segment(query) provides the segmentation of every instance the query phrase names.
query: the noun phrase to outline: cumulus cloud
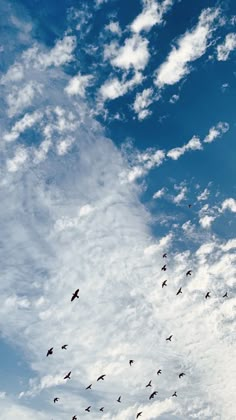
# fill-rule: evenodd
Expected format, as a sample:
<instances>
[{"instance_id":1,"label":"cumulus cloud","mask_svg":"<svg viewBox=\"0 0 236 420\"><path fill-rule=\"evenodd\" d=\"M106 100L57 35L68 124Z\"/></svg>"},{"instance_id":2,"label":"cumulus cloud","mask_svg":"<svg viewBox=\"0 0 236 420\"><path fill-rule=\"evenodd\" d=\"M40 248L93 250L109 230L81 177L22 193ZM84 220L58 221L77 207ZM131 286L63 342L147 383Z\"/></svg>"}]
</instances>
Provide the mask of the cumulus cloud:
<instances>
[{"instance_id":1,"label":"cumulus cloud","mask_svg":"<svg viewBox=\"0 0 236 420\"><path fill-rule=\"evenodd\" d=\"M133 106L133 108L138 117L138 118L140 121L144 119L152 113L150 112L152 111L148 110L148 106L153 102L153 89L151 88L147 88L149 89L145 89L141 92L136 94L136 97Z\"/></svg>"},{"instance_id":2,"label":"cumulus cloud","mask_svg":"<svg viewBox=\"0 0 236 420\"><path fill-rule=\"evenodd\" d=\"M122 32L118 21L111 21L110 23L105 26L105 30L110 31L110 32L119 36L120 36Z\"/></svg>"},{"instance_id":3,"label":"cumulus cloud","mask_svg":"<svg viewBox=\"0 0 236 420\"><path fill-rule=\"evenodd\" d=\"M143 9L141 13L135 18L131 25L131 30L136 33L140 33L142 31L149 31L154 25L159 24L163 22L163 16L173 4L173 0L163 0L162 2L154 0L143 0Z\"/></svg>"},{"instance_id":4,"label":"cumulus cloud","mask_svg":"<svg viewBox=\"0 0 236 420\"><path fill-rule=\"evenodd\" d=\"M165 192L165 187L163 187L163 188L159 190L155 193L154 192L153 199L157 199L163 197L163 196Z\"/></svg>"},{"instance_id":5,"label":"cumulus cloud","mask_svg":"<svg viewBox=\"0 0 236 420\"><path fill-rule=\"evenodd\" d=\"M15 156L12 158L7 160L6 165L9 172L16 172L24 165L28 158L28 151L23 147L19 147L16 149Z\"/></svg>"},{"instance_id":6,"label":"cumulus cloud","mask_svg":"<svg viewBox=\"0 0 236 420\"><path fill-rule=\"evenodd\" d=\"M165 155L164 151L160 150L147 149L146 151L142 153L138 152L133 157L133 161L130 170L129 169L127 174L127 172L122 172L121 175L121 179L124 180L128 180L128 182L133 182L147 174L150 170L161 165L165 159Z\"/></svg>"},{"instance_id":7,"label":"cumulus cloud","mask_svg":"<svg viewBox=\"0 0 236 420\"><path fill-rule=\"evenodd\" d=\"M228 34L227 34L223 43L217 46L217 59L220 61L225 61L228 59L231 52L236 49L236 33L230 33Z\"/></svg>"},{"instance_id":8,"label":"cumulus cloud","mask_svg":"<svg viewBox=\"0 0 236 420\"><path fill-rule=\"evenodd\" d=\"M124 76L121 81L117 78L113 78L109 80L105 81L105 82L100 88L99 92L101 96L104 101L109 100L113 100L124 95L130 90L132 90L135 86L140 84L142 82L143 78L142 73L138 72L136 72L134 76L130 79L126 79Z\"/></svg>"},{"instance_id":9,"label":"cumulus cloud","mask_svg":"<svg viewBox=\"0 0 236 420\"><path fill-rule=\"evenodd\" d=\"M42 113L37 111L36 111L31 114L27 113L26 113L23 118L16 122L14 126L12 128L10 132L6 133L2 136L5 141L14 141L18 139L18 137L28 129L31 128L38 122L42 119Z\"/></svg>"},{"instance_id":10,"label":"cumulus cloud","mask_svg":"<svg viewBox=\"0 0 236 420\"><path fill-rule=\"evenodd\" d=\"M111 60L112 65L121 69L127 70L131 69L138 70L143 70L146 66L149 60L150 54L148 50L148 40L138 35L134 35L131 37L126 39L123 46L116 48L113 52L113 57Z\"/></svg>"},{"instance_id":11,"label":"cumulus cloud","mask_svg":"<svg viewBox=\"0 0 236 420\"><path fill-rule=\"evenodd\" d=\"M30 81L30 82L26 84L21 88L19 89L15 87L13 87L12 92L8 94L6 99L8 106L8 113L10 117L12 117L19 113L20 113L26 108L30 106L32 102L36 95L40 95L42 92L42 85L36 82Z\"/></svg>"},{"instance_id":12,"label":"cumulus cloud","mask_svg":"<svg viewBox=\"0 0 236 420\"><path fill-rule=\"evenodd\" d=\"M215 219L217 217L206 215L202 217L199 220L200 225L204 228L210 228L210 227L212 223Z\"/></svg>"},{"instance_id":13,"label":"cumulus cloud","mask_svg":"<svg viewBox=\"0 0 236 420\"><path fill-rule=\"evenodd\" d=\"M178 158L187 152L187 151L194 150L202 150L202 146L199 137L195 136L193 136L185 146L174 148L169 151L168 150L167 156L172 159L175 160L180 159Z\"/></svg>"},{"instance_id":14,"label":"cumulus cloud","mask_svg":"<svg viewBox=\"0 0 236 420\"><path fill-rule=\"evenodd\" d=\"M208 196L209 196L210 192L206 187L203 192L198 195L197 198L198 201L202 201L207 200Z\"/></svg>"},{"instance_id":15,"label":"cumulus cloud","mask_svg":"<svg viewBox=\"0 0 236 420\"><path fill-rule=\"evenodd\" d=\"M76 95L78 95L82 97L85 97L86 88L91 84L91 79L92 81L93 77L92 75L81 75L79 72L78 74L70 79L68 84L65 89L66 93L71 96Z\"/></svg>"},{"instance_id":16,"label":"cumulus cloud","mask_svg":"<svg viewBox=\"0 0 236 420\"><path fill-rule=\"evenodd\" d=\"M232 198L227 198L229 199L224 200L221 207L221 211L229 210L230 211L235 213L236 211L236 200Z\"/></svg>"},{"instance_id":17,"label":"cumulus cloud","mask_svg":"<svg viewBox=\"0 0 236 420\"><path fill-rule=\"evenodd\" d=\"M217 139L219 137L220 137L229 130L229 124L225 122L219 122L217 125L210 128L209 132L203 141L206 143L210 143Z\"/></svg>"},{"instance_id":18,"label":"cumulus cloud","mask_svg":"<svg viewBox=\"0 0 236 420\"><path fill-rule=\"evenodd\" d=\"M209 42L209 41L216 26L216 21L219 15L219 9L209 8L202 11L197 24L194 28L187 32L178 39L177 46L174 46L168 56L165 62L161 64L156 73L155 84L160 88L166 85L172 85L178 82L191 71L190 63L198 59L206 52Z\"/></svg>"},{"instance_id":19,"label":"cumulus cloud","mask_svg":"<svg viewBox=\"0 0 236 420\"><path fill-rule=\"evenodd\" d=\"M174 203L178 204L186 198L186 194L188 190L186 186L183 186L175 188L180 190L180 191L177 196L174 197L173 200Z\"/></svg>"}]
</instances>

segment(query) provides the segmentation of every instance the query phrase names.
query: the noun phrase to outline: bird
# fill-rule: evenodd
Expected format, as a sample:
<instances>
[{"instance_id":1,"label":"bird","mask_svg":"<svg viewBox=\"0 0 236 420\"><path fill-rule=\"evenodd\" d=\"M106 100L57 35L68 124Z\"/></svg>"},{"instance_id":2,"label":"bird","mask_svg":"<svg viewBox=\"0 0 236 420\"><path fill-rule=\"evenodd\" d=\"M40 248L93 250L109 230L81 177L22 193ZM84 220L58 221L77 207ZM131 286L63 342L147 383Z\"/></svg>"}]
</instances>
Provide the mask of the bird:
<instances>
[{"instance_id":1,"label":"bird","mask_svg":"<svg viewBox=\"0 0 236 420\"><path fill-rule=\"evenodd\" d=\"M72 294L71 301L72 302L75 298L79 298L78 293L79 293L79 289L78 289Z\"/></svg>"},{"instance_id":2,"label":"bird","mask_svg":"<svg viewBox=\"0 0 236 420\"><path fill-rule=\"evenodd\" d=\"M172 397L177 397L177 395L176 390L172 395Z\"/></svg>"},{"instance_id":3,"label":"bird","mask_svg":"<svg viewBox=\"0 0 236 420\"><path fill-rule=\"evenodd\" d=\"M142 414L142 412L138 412L136 416L136 419L140 417Z\"/></svg>"},{"instance_id":4,"label":"bird","mask_svg":"<svg viewBox=\"0 0 236 420\"><path fill-rule=\"evenodd\" d=\"M166 337L166 341L171 341L171 340L173 336L174 335L170 335L167 339Z\"/></svg>"},{"instance_id":5,"label":"bird","mask_svg":"<svg viewBox=\"0 0 236 420\"><path fill-rule=\"evenodd\" d=\"M68 372L68 374L63 378L66 379L72 379L70 378L71 372L72 371Z\"/></svg>"},{"instance_id":6,"label":"bird","mask_svg":"<svg viewBox=\"0 0 236 420\"><path fill-rule=\"evenodd\" d=\"M103 412L104 411L104 407L101 407L99 411Z\"/></svg>"},{"instance_id":7,"label":"bird","mask_svg":"<svg viewBox=\"0 0 236 420\"><path fill-rule=\"evenodd\" d=\"M177 295L182 294L182 289L181 286L176 294Z\"/></svg>"},{"instance_id":8,"label":"bird","mask_svg":"<svg viewBox=\"0 0 236 420\"><path fill-rule=\"evenodd\" d=\"M189 275L191 276L192 270L188 270L186 273L186 276L190 276Z\"/></svg>"},{"instance_id":9,"label":"bird","mask_svg":"<svg viewBox=\"0 0 236 420\"><path fill-rule=\"evenodd\" d=\"M181 378L186 375L186 374L182 372L182 373L179 374L179 378Z\"/></svg>"},{"instance_id":10,"label":"bird","mask_svg":"<svg viewBox=\"0 0 236 420\"><path fill-rule=\"evenodd\" d=\"M206 300L208 298L210 298L210 292L207 292L205 296Z\"/></svg>"},{"instance_id":11,"label":"bird","mask_svg":"<svg viewBox=\"0 0 236 420\"><path fill-rule=\"evenodd\" d=\"M86 389L91 389L92 385L93 384L91 384L84 389L88 390Z\"/></svg>"},{"instance_id":12,"label":"bird","mask_svg":"<svg viewBox=\"0 0 236 420\"><path fill-rule=\"evenodd\" d=\"M165 258L167 258L167 253L164 253L162 257Z\"/></svg>"},{"instance_id":13,"label":"bird","mask_svg":"<svg viewBox=\"0 0 236 420\"><path fill-rule=\"evenodd\" d=\"M54 403L55 403L60 399L57 397L55 398L54 399Z\"/></svg>"},{"instance_id":14,"label":"bird","mask_svg":"<svg viewBox=\"0 0 236 420\"><path fill-rule=\"evenodd\" d=\"M51 348L47 351L47 355L45 356L49 357L48 356L53 354L53 347Z\"/></svg>"},{"instance_id":15,"label":"bird","mask_svg":"<svg viewBox=\"0 0 236 420\"><path fill-rule=\"evenodd\" d=\"M162 266L161 271L166 271L167 270L166 265L167 264L163 265L163 268Z\"/></svg>"},{"instance_id":16,"label":"bird","mask_svg":"<svg viewBox=\"0 0 236 420\"><path fill-rule=\"evenodd\" d=\"M223 296L223 298L228 297L227 291Z\"/></svg>"},{"instance_id":17,"label":"bird","mask_svg":"<svg viewBox=\"0 0 236 420\"><path fill-rule=\"evenodd\" d=\"M129 365L131 366L134 362L135 361L131 359L130 361L129 359Z\"/></svg>"},{"instance_id":18,"label":"bird","mask_svg":"<svg viewBox=\"0 0 236 420\"><path fill-rule=\"evenodd\" d=\"M149 396L149 400L153 398L154 398L155 394L156 396L158 392L156 391L155 391Z\"/></svg>"},{"instance_id":19,"label":"bird","mask_svg":"<svg viewBox=\"0 0 236 420\"><path fill-rule=\"evenodd\" d=\"M74 415L72 418L72 420L77 420L77 416Z\"/></svg>"},{"instance_id":20,"label":"bird","mask_svg":"<svg viewBox=\"0 0 236 420\"><path fill-rule=\"evenodd\" d=\"M119 399L118 397L117 402L121 403L121 396L119 396Z\"/></svg>"},{"instance_id":21,"label":"bird","mask_svg":"<svg viewBox=\"0 0 236 420\"><path fill-rule=\"evenodd\" d=\"M96 379L98 380L96 381L103 380L105 379L103 378L107 375L104 374L102 375Z\"/></svg>"},{"instance_id":22,"label":"bird","mask_svg":"<svg viewBox=\"0 0 236 420\"><path fill-rule=\"evenodd\" d=\"M192 206L192 204L188 204L188 207L191 208Z\"/></svg>"},{"instance_id":23,"label":"bird","mask_svg":"<svg viewBox=\"0 0 236 420\"><path fill-rule=\"evenodd\" d=\"M85 411L90 412L90 410L91 406L88 406L85 410Z\"/></svg>"},{"instance_id":24,"label":"bird","mask_svg":"<svg viewBox=\"0 0 236 420\"><path fill-rule=\"evenodd\" d=\"M148 384L147 383L146 387L151 387L152 386L151 383L153 381L150 380Z\"/></svg>"},{"instance_id":25,"label":"bird","mask_svg":"<svg viewBox=\"0 0 236 420\"><path fill-rule=\"evenodd\" d=\"M162 371L160 368L157 372L157 375L159 375L163 372Z\"/></svg>"},{"instance_id":26,"label":"bird","mask_svg":"<svg viewBox=\"0 0 236 420\"><path fill-rule=\"evenodd\" d=\"M165 286L167 286L167 280L165 280L164 282L163 280L162 287L163 288Z\"/></svg>"},{"instance_id":27,"label":"bird","mask_svg":"<svg viewBox=\"0 0 236 420\"><path fill-rule=\"evenodd\" d=\"M66 344L62 346L61 349L62 349L66 350L68 345L69 344Z\"/></svg>"}]
</instances>

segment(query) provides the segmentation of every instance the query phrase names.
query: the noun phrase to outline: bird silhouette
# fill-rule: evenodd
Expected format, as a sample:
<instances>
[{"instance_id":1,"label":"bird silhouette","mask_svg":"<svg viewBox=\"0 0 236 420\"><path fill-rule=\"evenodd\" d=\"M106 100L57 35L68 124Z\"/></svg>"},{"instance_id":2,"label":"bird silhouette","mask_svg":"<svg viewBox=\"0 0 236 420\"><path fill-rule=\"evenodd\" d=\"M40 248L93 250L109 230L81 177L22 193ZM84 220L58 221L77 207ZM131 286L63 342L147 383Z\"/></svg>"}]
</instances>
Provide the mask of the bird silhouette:
<instances>
[{"instance_id":1,"label":"bird silhouette","mask_svg":"<svg viewBox=\"0 0 236 420\"><path fill-rule=\"evenodd\" d=\"M205 296L206 300L208 298L210 298L210 292L207 292Z\"/></svg>"},{"instance_id":2,"label":"bird silhouette","mask_svg":"<svg viewBox=\"0 0 236 420\"><path fill-rule=\"evenodd\" d=\"M155 394L156 396L158 392L156 391L155 391L149 396L149 400L154 398Z\"/></svg>"},{"instance_id":3,"label":"bird silhouette","mask_svg":"<svg viewBox=\"0 0 236 420\"><path fill-rule=\"evenodd\" d=\"M48 356L53 354L53 347L51 348L47 351L47 355L45 356L49 357Z\"/></svg>"},{"instance_id":4,"label":"bird silhouette","mask_svg":"<svg viewBox=\"0 0 236 420\"><path fill-rule=\"evenodd\" d=\"M188 204L188 207L191 208L192 206L192 204Z\"/></svg>"},{"instance_id":5,"label":"bird silhouette","mask_svg":"<svg viewBox=\"0 0 236 420\"><path fill-rule=\"evenodd\" d=\"M84 389L88 390L86 389L91 389L92 385L93 384L91 384Z\"/></svg>"},{"instance_id":6,"label":"bird silhouette","mask_svg":"<svg viewBox=\"0 0 236 420\"><path fill-rule=\"evenodd\" d=\"M177 397L177 395L176 390L172 395L172 397Z\"/></svg>"},{"instance_id":7,"label":"bird silhouette","mask_svg":"<svg viewBox=\"0 0 236 420\"><path fill-rule=\"evenodd\" d=\"M177 295L182 294L182 289L181 286L176 294Z\"/></svg>"},{"instance_id":8,"label":"bird silhouette","mask_svg":"<svg viewBox=\"0 0 236 420\"><path fill-rule=\"evenodd\" d=\"M165 258L167 258L167 253L164 253L162 257Z\"/></svg>"},{"instance_id":9,"label":"bird silhouette","mask_svg":"<svg viewBox=\"0 0 236 420\"><path fill-rule=\"evenodd\" d=\"M182 373L179 374L179 378L181 378L186 375L186 374L182 372Z\"/></svg>"},{"instance_id":10,"label":"bird silhouette","mask_svg":"<svg viewBox=\"0 0 236 420\"><path fill-rule=\"evenodd\" d=\"M129 365L131 366L134 362L134 360L129 360Z\"/></svg>"},{"instance_id":11,"label":"bird silhouette","mask_svg":"<svg viewBox=\"0 0 236 420\"><path fill-rule=\"evenodd\" d=\"M167 264L163 265L163 268L162 266L161 271L166 271L167 270L166 265Z\"/></svg>"},{"instance_id":12,"label":"bird silhouette","mask_svg":"<svg viewBox=\"0 0 236 420\"><path fill-rule=\"evenodd\" d=\"M57 397L55 398L54 399L54 403L55 403L60 399Z\"/></svg>"},{"instance_id":13,"label":"bird silhouette","mask_svg":"<svg viewBox=\"0 0 236 420\"><path fill-rule=\"evenodd\" d=\"M174 335L170 335L167 339L166 337L166 341L171 341L171 340L173 336Z\"/></svg>"},{"instance_id":14,"label":"bird silhouette","mask_svg":"<svg viewBox=\"0 0 236 420\"><path fill-rule=\"evenodd\" d=\"M85 410L85 411L90 412L90 410L91 406L88 406Z\"/></svg>"},{"instance_id":15,"label":"bird silhouette","mask_svg":"<svg viewBox=\"0 0 236 420\"><path fill-rule=\"evenodd\" d=\"M142 412L138 412L136 416L136 419L140 417L142 414Z\"/></svg>"},{"instance_id":16,"label":"bird silhouette","mask_svg":"<svg viewBox=\"0 0 236 420\"><path fill-rule=\"evenodd\" d=\"M79 289L78 289L72 294L71 301L72 302L75 298L79 298L78 293L79 293Z\"/></svg>"},{"instance_id":17,"label":"bird silhouette","mask_svg":"<svg viewBox=\"0 0 236 420\"><path fill-rule=\"evenodd\" d=\"M105 379L103 378L107 375L104 374L102 375L96 379L98 380L96 381L103 380Z\"/></svg>"},{"instance_id":18,"label":"bird silhouette","mask_svg":"<svg viewBox=\"0 0 236 420\"><path fill-rule=\"evenodd\" d=\"M186 273L186 276L191 276L192 270L188 270Z\"/></svg>"},{"instance_id":19,"label":"bird silhouette","mask_svg":"<svg viewBox=\"0 0 236 420\"><path fill-rule=\"evenodd\" d=\"M68 345L69 344L66 344L62 346L61 349L62 349L66 350Z\"/></svg>"},{"instance_id":20,"label":"bird silhouette","mask_svg":"<svg viewBox=\"0 0 236 420\"><path fill-rule=\"evenodd\" d=\"M163 280L162 287L163 288L165 286L167 286L167 280L165 280L164 282Z\"/></svg>"},{"instance_id":21,"label":"bird silhouette","mask_svg":"<svg viewBox=\"0 0 236 420\"><path fill-rule=\"evenodd\" d=\"M162 371L160 368L157 372L157 375L159 375L163 372Z\"/></svg>"},{"instance_id":22,"label":"bird silhouette","mask_svg":"<svg viewBox=\"0 0 236 420\"><path fill-rule=\"evenodd\" d=\"M121 403L121 396L119 396L119 399L118 397L117 402Z\"/></svg>"},{"instance_id":23,"label":"bird silhouette","mask_svg":"<svg viewBox=\"0 0 236 420\"><path fill-rule=\"evenodd\" d=\"M152 381L151 379L148 384L147 383L146 387L152 387L151 383Z\"/></svg>"},{"instance_id":24,"label":"bird silhouette","mask_svg":"<svg viewBox=\"0 0 236 420\"><path fill-rule=\"evenodd\" d=\"M223 298L228 297L227 291L223 296Z\"/></svg>"},{"instance_id":25,"label":"bird silhouette","mask_svg":"<svg viewBox=\"0 0 236 420\"><path fill-rule=\"evenodd\" d=\"M70 378L71 372L72 371L68 372L68 374L63 378L66 379L72 379Z\"/></svg>"},{"instance_id":26,"label":"bird silhouette","mask_svg":"<svg viewBox=\"0 0 236 420\"><path fill-rule=\"evenodd\" d=\"M99 411L103 412L104 411L104 407L101 407Z\"/></svg>"},{"instance_id":27,"label":"bird silhouette","mask_svg":"<svg viewBox=\"0 0 236 420\"><path fill-rule=\"evenodd\" d=\"M74 415L72 418L72 420L77 420L77 416Z\"/></svg>"}]
</instances>

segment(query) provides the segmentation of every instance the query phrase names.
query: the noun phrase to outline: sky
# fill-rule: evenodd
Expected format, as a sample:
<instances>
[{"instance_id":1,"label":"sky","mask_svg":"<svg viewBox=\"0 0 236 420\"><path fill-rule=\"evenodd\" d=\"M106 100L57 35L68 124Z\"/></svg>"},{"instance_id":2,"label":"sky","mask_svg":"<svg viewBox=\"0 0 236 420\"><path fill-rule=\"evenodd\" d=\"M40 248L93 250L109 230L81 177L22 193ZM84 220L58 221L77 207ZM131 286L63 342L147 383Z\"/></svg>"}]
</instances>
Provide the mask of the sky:
<instances>
[{"instance_id":1,"label":"sky","mask_svg":"<svg viewBox=\"0 0 236 420\"><path fill-rule=\"evenodd\" d=\"M236 358L235 334L236 222L235 108L236 78L236 3L232 0L217 1L209 0L118 0L64 1L26 0L9 2L0 0L0 122L1 126L0 193L0 268L0 420L60 420L73 419L132 420L140 413L143 420L235 420ZM79 298L71 302L71 295L79 288ZM70 370L72 379L63 379ZM45 356L52 346L54 354ZM104 373L105 381L96 381ZM155 390L158 395L148 399ZM66 351L60 348L68 343Z\"/></svg>"}]
</instances>

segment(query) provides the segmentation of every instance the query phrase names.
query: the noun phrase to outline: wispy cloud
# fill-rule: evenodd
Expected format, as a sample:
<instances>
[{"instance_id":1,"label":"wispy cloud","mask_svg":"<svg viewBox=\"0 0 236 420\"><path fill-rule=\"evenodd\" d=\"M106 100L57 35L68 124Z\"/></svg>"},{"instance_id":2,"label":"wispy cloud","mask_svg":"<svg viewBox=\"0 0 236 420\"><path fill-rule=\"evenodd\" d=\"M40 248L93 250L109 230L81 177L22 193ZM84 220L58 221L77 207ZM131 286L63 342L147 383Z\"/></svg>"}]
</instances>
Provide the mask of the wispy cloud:
<instances>
[{"instance_id":1,"label":"wispy cloud","mask_svg":"<svg viewBox=\"0 0 236 420\"><path fill-rule=\"evenodd\" d=\"M220 122L215 126L211 127L208 134L204 139L204 143L210 143L214 141L219 137L220 137L229 130L229 124L225 122Z\"/></svg>"},{"instance_id":2,"label":"wispy cloud","mask_svg":"<svg viewBox=\"0 0 236 420\"><path fill-rule=\"evenodd\" d=\"M162 2L153 0L143 0L143 9L141 13L135 18L131 25L131 30L136 33L140 33L142 31L148 32L154 25L159 24L163 22L163 16L173 4L173 0L163 0Z\"/></svg>"},{"instance_id":3,"label":"wispy cloud","mask_svg":"<svg viewBox=\"0 0 236 420\"><path fill-rule=\"evenodd\" d=\"M229 57L230 53L236 49L236 33L231 33L227 34L223 43L218 45L217 48L217 59L220 61L226 61Z\"/></svg>"}]
</instances>

